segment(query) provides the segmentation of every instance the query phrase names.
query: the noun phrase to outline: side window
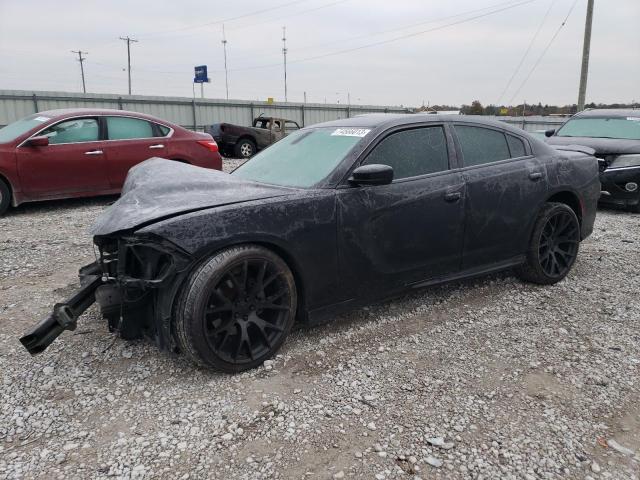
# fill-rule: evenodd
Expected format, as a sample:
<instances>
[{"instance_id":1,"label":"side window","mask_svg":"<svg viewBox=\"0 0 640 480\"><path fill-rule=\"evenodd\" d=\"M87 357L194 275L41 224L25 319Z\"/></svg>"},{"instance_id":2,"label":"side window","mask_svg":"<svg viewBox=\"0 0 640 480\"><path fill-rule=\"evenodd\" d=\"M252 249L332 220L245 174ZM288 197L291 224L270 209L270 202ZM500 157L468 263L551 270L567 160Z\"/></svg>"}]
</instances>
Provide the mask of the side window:
<instances>
[{"instance_id":1,"label":"side window","mask_svg":"<svg viewBox=\"0 0 640 480\"><path fill-rule=\"evenodd\" d=\"M273 122L273 131L279 132L280 130L281 132L281 122L276 120L276 121Z\"/></svg>"},{"instance_id":2,"label":"side window","mask_svg":"<svg viewBox=\"0 0 640 480\"><path fill-rule=\"evenodd\" d=\"M285 121L285 132L288 133L299 129L300 127L295 122L291 121Z\"/></svg>"},{"instance_id":3,"label":"side window","mask_svg":"<svg viewBox=\"0 0 640 480\"><path fill-rule=\"evenodd\" d=\"M507 139L511 155L511 158L516 158L525 156L526 154L524 143L522 140L514 136L507 134Z\"/></svg>"},{"instance_id":4,"label":"side window","mask_svg":"<svg viewBox=\"0 0 640 480\"><path fill-rule=\"evenodd\" d=\"M52 126L40 133L41 136L48 136L50 144L75 143L99 141L99 128L97 120L93 118L80 118L78 119L66 120Z\"/></svg>"},{"instance_id":5,"label":"side window","mask_svg":"<svg viewBox=\"0 0 640 480\"><path fill-rule=\"evenodd\" d=\"M365 159L365 164L385 164L394 168L394 180L443 171L448 169L448 158L446 138L442 126L410 129L394 133L382 140Z\"/></svg>"},{"instance_id":6,"label":"side window","mask_svg":"<svg viewBox=\"0 0 640 480\"><path fill-rule=\"evenodd\" d=\"M510 154L506 139L504 134L498 131L481 127L457 125L454 127L458 138L462 152L465 166L480 165L510 158Z\"/></svg>"},{"instance_id":7,"label":"side window","mask_svg":"<svg viewBox=\"0 0 640 480\"><path fill-rule=\"evenodd\" d=\"M106 117L108 136L109 140L116 140L146 138L154 137L153 129L151 123L144 120L134 118L113 116L115 117Z\"/></svg>"},{"instance_id":8,"label":"side window","mask_svg":"<svg viewBox=\"0 0 640 480\"><path fill-rule=\"evenodd\" d=\"M169 134L171 130L170 128L163 125L157 124L155 125L160 133L160 136L165 137Z\"/></svg>"}]
</instances>

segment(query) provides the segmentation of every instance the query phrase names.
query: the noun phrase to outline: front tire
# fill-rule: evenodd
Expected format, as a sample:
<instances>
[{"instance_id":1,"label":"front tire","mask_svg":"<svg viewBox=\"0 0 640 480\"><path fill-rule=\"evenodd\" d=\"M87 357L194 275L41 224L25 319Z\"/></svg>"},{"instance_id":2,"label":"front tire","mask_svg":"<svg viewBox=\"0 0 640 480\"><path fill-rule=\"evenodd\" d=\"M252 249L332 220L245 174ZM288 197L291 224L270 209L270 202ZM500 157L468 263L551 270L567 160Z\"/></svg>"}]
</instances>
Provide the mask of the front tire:
<instances>
[{"instance_id":1,"label":"front tire","mask_svg":"<svg viewBox=\"0 0 640 480\"><path fill-rule=\"evenodd\" d=\"M8 209L10 205L11 201L11 193L9 188L7 184L0 178L0 216L2 216Z\"/></svg>"},{"instance_id":2,"label":"front tire","mask_svg":"<svg viewBox=\"0 0 640 480\"><path fill-rule=\"evenodd\" d=\"M579 248L580 238L580 224L574 211L566 204L549 202L544 205L536 221L526 257L526 262L515 270L517 274L521 279L529 282L546 285L557 283L568 274L576 260Z\"/></svg>"},{"instance_id":3,"label":"front tire","mask_svg":"<svg viewBox=\"0 0 640 480\"><path fill-rule=\"evenodd\" d=\"M197 364L230 373L238 372L256 367L275 354L286 338L295 320L297 301L297 293L294 278L286 263L278 256L269 250L258 246L247 245L228 248L215 254L194 271L188 278L175 308L175 333L180 350Z\"/></svg>"},{"instance_id":4,"label":"front tire","mask_svg":"<svg viewBox=\"0 0 640 480\"><path fill-rule=\"evenodd\" d=\"M234 153L237 158L242 158L247 159L253 156L257 151L255 143L250 139L244 139L240 140L235 146Z\"/></svg>"}]
</instances>

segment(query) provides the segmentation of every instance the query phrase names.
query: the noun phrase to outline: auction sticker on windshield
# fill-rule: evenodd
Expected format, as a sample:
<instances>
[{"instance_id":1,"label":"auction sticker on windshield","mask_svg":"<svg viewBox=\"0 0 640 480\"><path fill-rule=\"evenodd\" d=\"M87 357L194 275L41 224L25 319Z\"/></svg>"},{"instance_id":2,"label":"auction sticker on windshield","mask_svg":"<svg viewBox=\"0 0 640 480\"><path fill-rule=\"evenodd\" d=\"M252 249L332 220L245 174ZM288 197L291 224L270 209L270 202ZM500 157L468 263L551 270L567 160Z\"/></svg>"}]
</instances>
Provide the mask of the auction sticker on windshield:
<instances>
[{"instance_id":1,"label":"auction sticker on windshield","mask_svg":"<svg viewBox=\"0 0 640 480\"><path fill-rule=\"evenodd\" d=\"M363 137L372 130L369 129L361 128L338 128L330 135L335 136L342 136L359 137Z\"/></svg>"}]
</instances>

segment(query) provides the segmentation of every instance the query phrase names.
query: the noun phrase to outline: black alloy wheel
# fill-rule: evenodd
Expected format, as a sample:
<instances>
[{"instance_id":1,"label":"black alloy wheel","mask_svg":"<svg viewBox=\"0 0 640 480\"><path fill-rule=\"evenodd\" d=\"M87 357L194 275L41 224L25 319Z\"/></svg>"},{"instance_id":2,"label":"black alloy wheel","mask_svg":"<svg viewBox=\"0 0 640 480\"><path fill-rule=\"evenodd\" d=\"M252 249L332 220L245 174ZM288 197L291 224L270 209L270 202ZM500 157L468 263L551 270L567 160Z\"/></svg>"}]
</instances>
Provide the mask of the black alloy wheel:
<instances>
[{"instance_id":1,"label":"black alloy wheel","mask_svg":"<svg viewBox=\"0 0 640 480\"><path fill-rule=\"evenodd\" d=\"M577 258L581 236L579 221L575 213L568 205L559 203L546 203L539 215L534 228L526 258L526 262L515 271L524 280L535 283L544 284L553 284L561 280L569 273Z\"/></svg>"},{"instance_id":2,"label":"black alloy wheel","mask_svg":"<svg viewBox=\"0 0 640 480\"><path fill-rule=\"evenodd\" d=\"M288 334L295 318L297 298L293 276L285 262L269 250L254 245L230 248L215 255L201 266L190 278L178 306L176 318L176 331L180 346L196 362L228 372L235 372L255 367L274 354L281 345Z\"/></svg>"},{"instance_id":3,"label":"black alloy wheel","mask_svg":"<svg viewBox=\"0 0 640 480\"><path fill-rule=\"evenodd\" d=\"M579 226L575 220L575 216L564 210L560 210L548 218L542 231L539 246L539 257L542 268L548 277L564 277L568 272L575 261L577 254L580 235L579 230Z\"/></svg>"}]
</instances>

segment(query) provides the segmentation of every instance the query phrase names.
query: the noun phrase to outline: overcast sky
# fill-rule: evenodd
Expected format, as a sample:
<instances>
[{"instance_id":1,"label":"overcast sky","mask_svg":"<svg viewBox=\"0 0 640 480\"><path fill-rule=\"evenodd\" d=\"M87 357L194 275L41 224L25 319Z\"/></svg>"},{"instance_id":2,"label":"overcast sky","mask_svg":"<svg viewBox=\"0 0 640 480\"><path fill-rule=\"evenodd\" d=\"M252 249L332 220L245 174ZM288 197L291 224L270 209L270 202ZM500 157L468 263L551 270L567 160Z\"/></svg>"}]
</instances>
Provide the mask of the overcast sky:
<instances>
[{"instance_id":1,"label":"overcast sky","mask_svg":"<svg viewBox=\"0 0 640 480\"><path fill-rule=\"evenodd\" d=\"M61 2L26 0L0 0L0 89L81 91L79 63L70 50L88 51L85 67L87 92L127 94L126 44L117 37L128 35L140 41L132 45L133 94L191 96L194 65L208 64L212 83L205 85L205 97L225 97L222 27L224 21L227 39L230 98L284 100L282 53L282 26L286 25L288 56L288 100L301 102L305 91L309 102L346 103L349 91L352 103L418 106L424 103L467 104L478 98L484 105L497 102L539 28L539 35L500 102L565 104L576 103L587 0L577 0L568 21L525 84L519 88L571 8L575 0L268 0L203 1L115 0L68 0ZM631 102L640 98L640 0L595 0L595 8L587 102Z\"/></svg>"}]
</instances>

